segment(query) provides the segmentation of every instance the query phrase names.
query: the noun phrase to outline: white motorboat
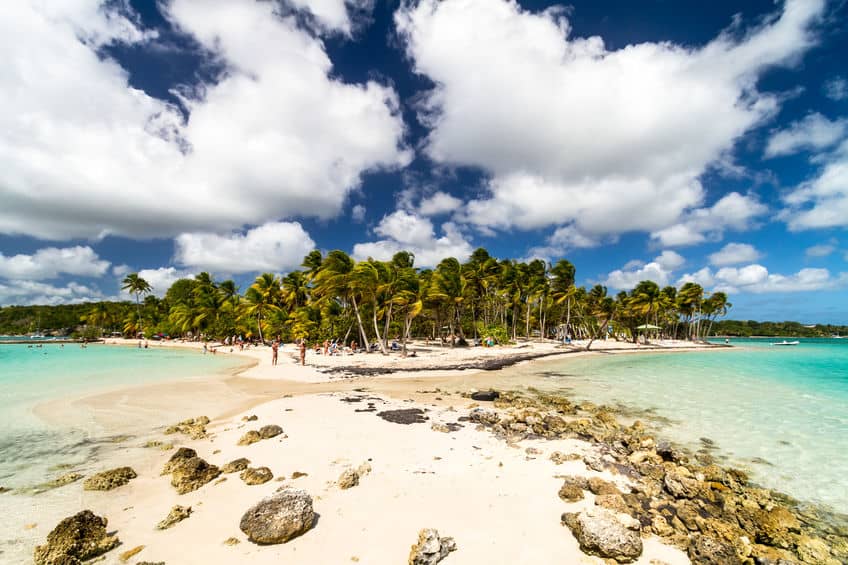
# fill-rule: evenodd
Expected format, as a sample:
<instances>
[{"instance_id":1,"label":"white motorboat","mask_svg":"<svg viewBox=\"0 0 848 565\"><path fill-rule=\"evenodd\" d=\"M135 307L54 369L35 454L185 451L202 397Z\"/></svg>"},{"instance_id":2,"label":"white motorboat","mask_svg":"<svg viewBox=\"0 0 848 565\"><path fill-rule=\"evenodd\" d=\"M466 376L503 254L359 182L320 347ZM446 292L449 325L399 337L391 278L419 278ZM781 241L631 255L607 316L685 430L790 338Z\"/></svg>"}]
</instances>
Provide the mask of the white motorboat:
<instances>
[{"instance_id":1,"label":"white motorboat","mask_svg":"<svg viewBox=\"0 0 848 565\"><path fill-rule=\"evenodd\" d=\"M794 346L799 345L800 342L796 340L794 341L790 341L784 340L781 342L775 342L770 345L777 346Z\"/></svg>"}]
</instances>

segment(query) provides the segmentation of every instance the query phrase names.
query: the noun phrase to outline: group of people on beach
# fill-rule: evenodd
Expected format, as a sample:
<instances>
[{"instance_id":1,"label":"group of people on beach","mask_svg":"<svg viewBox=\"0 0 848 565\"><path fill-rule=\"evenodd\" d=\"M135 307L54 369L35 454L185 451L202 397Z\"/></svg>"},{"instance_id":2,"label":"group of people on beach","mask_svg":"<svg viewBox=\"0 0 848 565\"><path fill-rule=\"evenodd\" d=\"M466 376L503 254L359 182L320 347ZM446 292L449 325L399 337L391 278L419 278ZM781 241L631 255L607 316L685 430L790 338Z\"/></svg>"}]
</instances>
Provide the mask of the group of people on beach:
<instances>
[{"instance_id":1,"label":"group of people on beach","mask_svg":"<svg viewBox=\"0 0 848 565\"><path fill-rule=\"evenodd\" d=\"M332 356L341 355L344 353L353 354L359 351L358 344L354 339L350 343L349 348L345 348L338 340L324 340L323 343L316 342L312 348L315 354L320 355L328 355ZM308 347L306 338L300 338L294 342L298 349L300 364L305 366L306 354ZM271 344L271 361L273 366L278 365L279 355L279 349L284 344L278 336Z\"/></svg>"}]
</instances>

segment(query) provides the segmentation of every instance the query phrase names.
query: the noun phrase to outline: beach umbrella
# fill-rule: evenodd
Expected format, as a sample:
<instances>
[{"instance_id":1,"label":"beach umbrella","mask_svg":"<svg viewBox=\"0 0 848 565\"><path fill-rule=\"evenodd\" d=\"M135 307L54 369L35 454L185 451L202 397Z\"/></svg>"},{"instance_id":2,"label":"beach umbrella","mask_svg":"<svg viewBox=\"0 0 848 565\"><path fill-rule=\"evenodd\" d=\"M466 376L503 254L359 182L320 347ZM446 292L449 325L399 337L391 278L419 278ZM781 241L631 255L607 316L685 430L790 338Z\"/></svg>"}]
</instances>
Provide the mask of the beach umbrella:
<instances>
[{"instance_id":1,"label":"beach umbrella","mask_svg":"<svg viewBox=\"0 0 848 565\"><path fill-rule=\"evenodd\" d=\"M636 327L636 329L642 330L651 329L661 329L660 327L655 325L649 324L644 324Z\"/></svg>"}]
</instances>

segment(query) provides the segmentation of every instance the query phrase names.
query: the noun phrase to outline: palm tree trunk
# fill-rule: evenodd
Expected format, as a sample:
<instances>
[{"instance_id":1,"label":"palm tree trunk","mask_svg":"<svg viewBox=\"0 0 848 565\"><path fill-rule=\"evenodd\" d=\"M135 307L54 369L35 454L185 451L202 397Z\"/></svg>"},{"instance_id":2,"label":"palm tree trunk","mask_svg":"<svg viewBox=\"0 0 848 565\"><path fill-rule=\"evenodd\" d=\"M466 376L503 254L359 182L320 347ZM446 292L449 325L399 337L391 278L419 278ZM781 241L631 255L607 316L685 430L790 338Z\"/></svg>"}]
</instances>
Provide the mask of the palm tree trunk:
<instances>
[{"instance_id":1,"label":"palm tree trunk","mask_svg":"<svg viewBox=\"0 0 848 565\"><path fill-rule=\"evenodd\" d=\"M358 323L358 327L360 331L360 335L363 341L366 351L370 351L370 346L363 325L360 312L357 304L355 296L352 295L351 297L356 317Z\"/></svg>"},{"instance_id":2,"label":"palm tree trunk","mask_svg":"<svg viewBox=\"0 0 848 565\"><path fill-rule=\"evenodd\" d=\"M261 324L261 310L257 315L257 323L260 340L264 345L264 338L262 333Z\"/></svg>"},{"instance_id":3,"label":"palm tree trunk","mask_svg":"<svg viewBox=\"0 0 848 565\"><path fill-rule=\"evenodd\" d=\"M372 318L376 336L376 340L379 345L382 354L387 356L387 352L382 338L380 334L377 317L377 304L374 300ZM368 350L370 354L370 347Z\"/></svg>"}]
</instances>

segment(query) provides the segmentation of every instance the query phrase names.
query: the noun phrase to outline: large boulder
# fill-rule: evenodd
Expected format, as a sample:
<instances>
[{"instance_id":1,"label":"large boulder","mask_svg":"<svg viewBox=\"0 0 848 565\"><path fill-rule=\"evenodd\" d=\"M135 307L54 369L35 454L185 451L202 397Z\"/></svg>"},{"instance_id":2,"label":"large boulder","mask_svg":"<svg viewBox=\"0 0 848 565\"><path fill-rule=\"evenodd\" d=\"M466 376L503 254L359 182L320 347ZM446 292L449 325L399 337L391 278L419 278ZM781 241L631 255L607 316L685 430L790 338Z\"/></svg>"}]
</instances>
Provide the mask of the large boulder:
<instances>
[{"instance_id":1,"label":"large boulder","mask_svg":"<svg viewBox=\"0 0 848 565\"><path fill-rule=\"evenodd\" d=\"M197 453L194 449L181 447L171 456L161 472L162 475L166 475L172 473L174 469L182 464L189 459L197 457Z\"/></svg>"},{"instance_id":2,"label":"large boulder","mask_svg":"<svg viewBox=\"0 0 848 565\"><path fill-rule=\"evenodd\" d=\"M227 463L221 467L221 471L226 474L244 471L249 465L251 461L246 458L239 458L234 460Z\"/></svg>"},{"instance_id":3,"label":"large boulder","mask_svg":"<svg viewBox=\"0 0 848 565\"><path fill-rule=\"evenodd\" d=\"M263 484L273 479L273 472L267 467L252 468L250 467L241 472L240 477L247 485L256 485Z\"/></svg>"},{"instance_id":4,"label":"large boulder","mask_svg":"<svg viewBox=\"0 0 848 565\"><path fill-rule=\"evenodd\" d=\"M457 549L454 539L450 537L440 537L437 530L429 528L425 528L419 532L417 544L412 545L408 561L408 565L435 565L444 559L451 552Z\"/></svg>"},{"instance_id":5,"label":"large boulder","mask_svg":"<svg viewBox=\"0 0 848 565\"><path fill-rule=\"evenodd\" d=\"M245 512L240 521L240 528L248 537L251 541L261 544L273 544L284 543L306 532L312 527L315 517L313 509L311 496L303 490L290 488L284 488L273 495L262 500Z\"/></svg>"},{"instance_id":6,"label":"large boulder","mask_svg":"<svg viewBox=\"0 0 848 565\"><path fill-rule=\"evenodd\" d=\"M258 431L260 435L261 439L269 439L277 436L283 433L283 429L278 425L272 424L261 427Z\"/></svg>"},{"instance_id":7,"label":"large boulder","mask_svg":"<svg viewBox=\"0 0 848 565\"><path fill-rule=\"evenodd\" d=\"M125 485L132 479L137 478L137 473L130 467L126 466L109 470L93 475L84 481L83 486L84 490L92 490L107 491Z\"/></svg>"},{"instance_id":8,"label":"large boulder","mask_svg":"<svg viewBox=\"0 0 848 565\"><path fill-rule=\"evenodd\" d=\"M606 558L611 558L621 563L629 563L636 560L642 553L643 548L640 533L640 525L637 520L620 518L614 513L601 507L594 507L579 513L567 513L563 515L563 521L572 531L579 543L582 550L586 553Z\"/></svg>"},{"instance_id":9,"label":"large boulder","mask_svg":"<svg viewBox=\"0 0 848 565\"><path fill-rule=\"evenodd\" d=\"M199 457L192 457L184 461L172 470L171 483L173 487L177 490L178 494L185 494L193 491L208 483L216 478L221 474L221 470L216 466L209 463Z\"/></svg>"},{"instance_id":10,"label":"large boulder","mask_svg":"<svg viewBox=\"0 0 848 565\"><path fill-rule=\"evenodd\" d=\"M116 536L108 536L106 530L107 520L94 514L89 510L84 510L73 516L64 519L47 535L47 544L35 547L34 556L34 565L76 565L111 550L120 543Z\"/></svg>"}]
</instances>

